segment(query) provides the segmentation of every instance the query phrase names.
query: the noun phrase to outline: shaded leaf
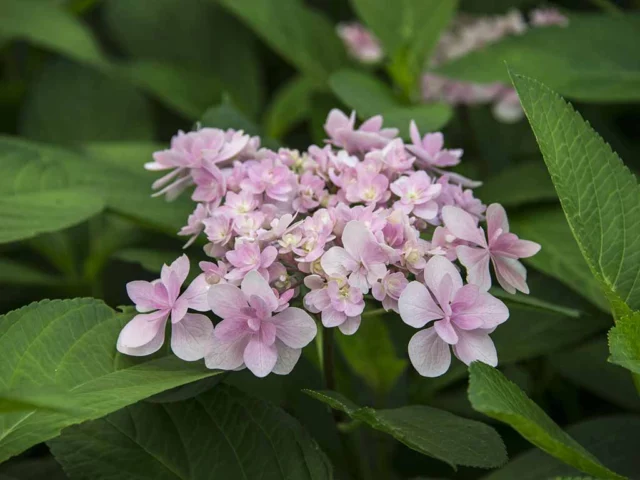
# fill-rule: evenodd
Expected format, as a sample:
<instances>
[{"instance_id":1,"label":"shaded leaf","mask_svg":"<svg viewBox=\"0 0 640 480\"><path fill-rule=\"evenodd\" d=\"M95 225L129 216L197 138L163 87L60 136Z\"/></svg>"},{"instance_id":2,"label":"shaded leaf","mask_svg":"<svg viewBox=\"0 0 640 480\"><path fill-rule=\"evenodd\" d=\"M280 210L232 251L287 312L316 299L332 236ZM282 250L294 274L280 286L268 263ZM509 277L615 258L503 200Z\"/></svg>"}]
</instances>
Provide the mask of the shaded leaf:
<instances>
[{"instance_id":1,"label":"shaded leaf","mask_svg":"<svg viewBox=\"0 0 640 480\"><path fill-rule=\"evenodd\" d=\"M609 361L628 369L636 374L640 374L640 312L634 312L633 314L624 316L618 319L615 326L609 333L609 344L611 355Z\"/></svg>"},{"instance_id":2,"label":"shaded leaf","mask_svg":"<svg viewBox=\"0 0 640 480\"><path fill-rule=\"evenodd\" d=\"M181 254L174 252L132 247L120 250L114 253L113 258L130 263L136 263L146 270L153 273L160 273L161 269L164 264L169 264Z\"/></svg>"},{"instance_id":3,"label":"shaded leaf","mask_svg":"<svg viewBox=\"0 0 640 480\"><path fill-rule=\"evenodd\" d=\"M0 390L23 388L52 387L68 393L69 403L81 409L73 414L46 411L41 409L5 414L0 425L0 462L36 444L57 436L63 428L105 415L161 391L214 375L219 372L206 369L201 365L181 361L172 356L135 358L123 356L116 352L115 344L120 331L132 315L117 313L100 301L92 299L42 301L14 311L0 317L0 347L3 353L3 368L0 372Z\"/></svg>"},{"instance_id":4,"label":"shaded leaf","mask_svg":"<svg viewBox=\"0 0 640 480\"><path fill-rule=\"evenodd\" d=\"M499 203L506 207L515 207L531 203L557 201L557 194L544 163L540 161L528 161L505 169L496 175L488 178L476 191L478 198L482 198L486 204Z\"/></svg>"},{"instance_id":5,"label":"shaded leaf","mask_svg":"<svg viewBox=\"0 0 640 480\"><path fill-rule=\"evenodd\" d=\"M599 460L590 453L557 425L551 418L522 392L516 385L505 378L503 374L491 366L478 362L473 362L470 366L469 398L474 409L510 425L524 437L539 448L566 463L586 473L613 479L624 479L601 464Z\"/></svg>"},{"instance_id":6,"label":"shaded leaf","mask_svg":"<svg viewBox=\"0 0 640 480\"><path fill-rule=\"evenodd\" d=\"M134 478L160 480L215 478L226 479L278 479L323 480L332 478L332 469L323 453L297 421L278 408L266 402L252 398L230 386L220 385L211 391L179 403L157 404L143 403L131 406L108 417L65 430L60 438L49 442L56 458L72 477L84 479Z\"/></svg>"},{"instance_id":7,"label":"shaded leaf","mask_svg":"<svg viewBox=\"0 0 640 480\"><path fill-rule=\"evenodd\" d=\"M29 286L46 286L61 283L61 279L57 276L43 271L30 265L7 258L0 257L0 283L5 284L9 284Z\"/></svg>"},{"instance_id":8,"label":"shaded leaf","mask_svg":"<svg viewBox=\"0 0 640 480\"><path fill-rule=\"evenodd\" d=\"M490 427L479 422L462 418L441 410L425 406L408 406L395 409L378 410L368 407L359 407L337 392L304 390L309 395L327 404L332 408L343 412L355 420L363 422L375 429L391 435L397 440L414 450L445 462L455 468L458 465L491 468L504 464L507 459L505 448L499 435Z\"/></svg>"},{"instance_id":9,"label":"shaded leaf","mask_svg":"<svg viewBox=\"0 0 640 480\"><path fill-rule=\"evenodd\" d=\"M264 120L265 130L268 135L274 138L280 138L287 133L292 128L309 117L311 113L311 97L313 93L318 87L309 78L298 76L283 85L276 93L267 110Z\"/></svg>"},{"instance_id":10,"label":"shaded leaf","mask_svg":"<svg viewBox=\"0 0 640 480\"><path fill-rule=\"evenodd\" d=\"M3 463L0 467L0 480L40 480L44 479L51 480L65 480L68 478L64 473L61 466L56 462L52 456L48 456L43 458L27 459L18 459Z\"/></svg>"}]
</instances>

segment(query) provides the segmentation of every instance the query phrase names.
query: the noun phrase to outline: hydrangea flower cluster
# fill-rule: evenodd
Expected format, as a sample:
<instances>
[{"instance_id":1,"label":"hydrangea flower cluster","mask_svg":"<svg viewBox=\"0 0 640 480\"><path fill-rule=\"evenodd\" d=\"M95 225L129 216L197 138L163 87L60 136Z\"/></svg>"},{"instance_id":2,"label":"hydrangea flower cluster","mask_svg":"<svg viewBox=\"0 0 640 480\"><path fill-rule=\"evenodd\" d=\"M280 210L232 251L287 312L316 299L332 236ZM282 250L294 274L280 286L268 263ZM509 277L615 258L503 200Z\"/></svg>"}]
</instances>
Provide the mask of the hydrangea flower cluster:
<instances>
[{"instance_id":1,"label":"hydrangea flower cluster","mask_svg":"<svg viewBox=\"0 0 640 480\"><path fill-rule=\"evenodd\" d=\"M503 15L476 17L463 14L454 20L452 27L442 34L429 64L432 69L459 58L509 36L523 34L530 28L554 26L566 27L569 22L568 18L555 8L548 7L535 9L530 12L528 24L520 11L514 9ZM488 84L480 84L451 79L434 73L425 73L422 78L422 98L426 103L440 101L455 105L493 104L493 115L502 122L511 123L521 120L524 116L515 90L510 86L499 82ZM380 61L384 55L381 44L366 28L357 23L338 25L338 34L352 57L363 63L375 63Z\"/></svg>"},{"instance_id":2,"label":"hydrangea flower cluster","mask_svg":"<svg viewBox=\"0 0 640 480\"><path fill-rule=\"evenodd\" d=\"M449 171L461 161L463 151L445 148L442 133L421 134L413 121L410 126L411 142L405 143L395 128L384 128L382 117L376 116L357 126L355 117L333 109L326 120L327 143L302 152L283 148L276 151L260 147L260 139L239 131L204 128L188 133L178 132L168 149L156 153L146 169L169 172L153 184L158 194L172 199L189 188L196 207L179 234L189 237L187 244L206 239L204 250L213 260L199 263L200 272L182 295L179 291L190 270L186 254L162 270L161 278L152 282L134 281L126 288L139 313L122 329L117 348L128 355L148 355L163 345L167 320L171 318L171 348L178 357L188 361L203 359L209 368L232 370L247 368L258 376L290 373L301 355L301 350L314 339L319 325L350 335L357 332L366 309L382 308L397 313L406 324L421 329L432 321L434 325L415 334L409 345L409 357L419 373L428 377L444 374L451 360L450 350L466 364L477 359L496 366L497 354L489 334L508 317L507 306L487 292L491 285L490 264L500 285L507 291L528 293L525 269L518 259L535 255L540 246L511 234L504 209L496 203L487 207L472 192L478 183ZM189 311L211 312L219 319L215 327L207 316ZM466 268L466 285L454 261Z\"/></svg>"}]
</instances>

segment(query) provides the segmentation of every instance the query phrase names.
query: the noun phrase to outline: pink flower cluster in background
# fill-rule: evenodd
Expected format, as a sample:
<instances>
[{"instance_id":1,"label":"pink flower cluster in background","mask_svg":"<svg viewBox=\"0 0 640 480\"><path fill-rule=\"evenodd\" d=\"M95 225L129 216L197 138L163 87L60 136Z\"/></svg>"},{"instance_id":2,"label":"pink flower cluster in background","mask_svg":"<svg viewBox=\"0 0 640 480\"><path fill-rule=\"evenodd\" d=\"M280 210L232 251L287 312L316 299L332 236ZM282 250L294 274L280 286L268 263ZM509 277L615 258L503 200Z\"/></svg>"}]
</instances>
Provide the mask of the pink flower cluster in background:
<instances>
[{"instance_id":1,"label":"pink flower cluster in background","mask_svg":"<svg viewBox=\"0 0 640 480\"><path fill-rule=\"evenodd\" d=\"M367 310L381 308L396 313L407 324L420 329L430 322L434 325L415 334L409 345L409 357L420 374L427 376L442 375L450 364L450 350L465 363L477 360L496 365L497 355L489 333L508 318L507 306L487 292L491 285L490 264L500 285L509 292L528 292L525 269L518 259L533 255L541 248L510 233L504 208L496 204L486 207L472 192L477 183L448 170L461 161L463 151L446 148L442 133L421 134L412 121L410 143L405 143L394 128L384 128L380 115L357 125L355 117L333 109L326 120L327 144L300 151L282 148L276 151L260 147L260 139L239 131L205 128L188 133L178 132L169 149L157 152L147 169L167 172L153 187L170 200L189 189L196 208L179 234L189 237L188 245L200 239L211 262L199 262L199 273L182 295L179 291L189 272L189 261L184 255L163 270L159 281L130 283L127 290L139 313L122 331L117 349L129 355L146 355L157 351L164 342L165 325L171 317L171 348L178 357L190 361L204 358L208 368L231 370L248 368L257 376L289 373L317 332L317 327L338 328L344 335L356 334ZM188 311L211 312L219 319L215 326L205 315ZM455 263L465 267L467 285Z\"/></svg>"},{"instance_id":2,"label":"pink flower cluster in background","mask_svg":"<svg viewBox=\"0 0 640 480\"><path fill-rule=\"evenodd\" d=\"M424 60L432 70L509 36L521 35L531 28L555 26L566 27L570 21L557 9L548 7L535 9L529 13L529 24L520 11L511 9L506 15L485 16L481 17L466 15L461 15L454 20L453 24L441 37L431 58ZM426 103L441 101L454 105L463 105L492 104L494 116L502 122L511 123L521 120L524 115L514 89L510 86L499 82L487 84L480 84L452 79L428 71L422 78L422 98ZM364 27L356 22L338 26L338 33L352 57L364 63L378 63L384 56L382 47L376 38Z\"/></svg>"}]
</instances>

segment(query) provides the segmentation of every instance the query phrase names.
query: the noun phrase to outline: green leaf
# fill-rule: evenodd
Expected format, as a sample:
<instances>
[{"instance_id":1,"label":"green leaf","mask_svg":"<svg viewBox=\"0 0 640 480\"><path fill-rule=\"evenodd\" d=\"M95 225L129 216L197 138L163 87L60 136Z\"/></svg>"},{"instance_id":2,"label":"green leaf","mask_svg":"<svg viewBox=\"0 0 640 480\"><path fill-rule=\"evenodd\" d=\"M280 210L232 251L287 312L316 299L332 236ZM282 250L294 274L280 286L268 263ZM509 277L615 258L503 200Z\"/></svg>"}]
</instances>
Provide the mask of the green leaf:
<instances>
[{"instance_id":1,"label":"green leaf","mask_svg":"<svg viewBox=\"0 0 640 480\"><path fill-rule=\"evenodd\" d=\"M355 110L361 119L365 119L375 115L383 115L385 126L400 128L402 136L408 137L409 127L411 120L415 120L421 131L431 131L439 129L447 123L453 113L449 106L442 104L419 105L413 106L403 105L393 94L388 86L374 76L355 70L344 69L332 75L329 82L332 90L346 105Z\"/></svg>"},{"instance_id":2,"label":"green leaf","mask_svg":"<svg viewBox=\"0 0 640 480\"><path fill-rule=\"evenodd\" d=\"M71 402L67 393L48 387L35 389L19 389L0 392L0 414L31 412L36 409L43 411L54 412L62 412L70 414L78 414L80 409Z\"/></svg>"},{"instance_id":3,"label":"green leaf","mask_svg":"<svg viewBox=\"0 0 640 480\"><path fill-rule=\"evenodd\" d=\"M607 362L609 351L606 339L604 336L573 349L553 354L549 360L554 369L571 382L614 404L629 410L640 411L640 398L631 378L628 372Z\"/></svg>"},{"instance_id":4,"label":"green leaf","mask_svg":"<svg viewBox=\"0 0 640 480\"><path fill-rule=\"evenodd\" d=\"M345 65L346 55L343 47L328 19L319 12L307 7L299 0L220 0L219 3L245 23L272 48L302 72L319 81L324 81L330 73Z\"/></svg>"},{"instance_id":5,"label":"green leaf","mask_svg":"<svg viewBox=\"0 0 640 480\"><path fill-rule=\"evenodd\" d=\"M46 411L41 409L5 414L0 425L0 462L5 460L38 443L54 438L63 428L108 414L156 393L220 373L196 364L181 361L172 356L160 357L155 356L138 358L119 355L115 347L119 332L132 315L117 313L100 301L92 299L44 300L0 316L0 348L3 353L3 367L0 371L0 390L46 387L56 388L68 393L68 403L81 409L72 414Z\"/></svg>"},{"instance_id":6,"label":"green leaf","mask_svg":"<svg viewBox=\"0 0 640 480\"><path fill-rule=\"evenodd\" d=\"M513 231L523 238L537 242L542 245L541 251L533 257L524 260L527 264L557 279L571 288L605 312L610 312L609 304L602 292L601 285L593 275L572 235L565 216L559 207L546 207L525 210L510 217L510 223Z\"/></svg>"},{"instance_id":7,"label":"green leaf","mask_svg":"<svg viewBox=\"0 0 640 480\"><path fill-rule=\"evenodd\" d=\"M251 135L261 135L261 130L259 126L249 119L238 110L228 98L225 98L219 105L215 105L207 109L200 119L200 126L224 129L230 128L242 130Z\"/></svg>"},{"instance_id":8,"label":"green leaf","mask_svg":"<svg viewBox=\"0 0 640 480\"><path fill-rule=\"evenodd\" d=\"M629 477L634 478L640 470L640 457L636 455L638 442L640 442L640 417L636 415L616 415L590 419L568 427L565 431L600 458L611 468ZM538 449L531 449L513 459L504 467L483 477L482 480L531 480L552 479L558 476L573 476L580 475L579 471L567 465ZM611 478L606 476L597 478Z\"/></svg>"},{"instance_id":9,"label":"green leaf","mask_svg":"<svg viewBox=\"0 0 640 480\"><path fill-rule=\"evenodd\" d=\"M269 403L250 397L231 386L221 385L213 390L186 401L166 404L139 403L105 418L65 430L60 438L49 442L55 457L72 477L92 479L129 478L161 480L218 478L223 479L275 479L323 480L332 478L332 467L317 445L295 419Z\"/></svg>"},{"instance_id":10,"label":"green leaf","mask_svg":"<svg viewBox=\"0 0 640 480\"><path fill-rule=\"evenodd\" d=\"M384 394L389 392L405 369L407 365L407 360L399 358L392 343L388 329L385 324L387 320L381 315L372 314L365 311L363 315L363 321L357 335L340 335L336 336L337 343L349 367L357 374L363 378L374 391Z\"/></svg>"},{"instance_id":11,"label":"green leaf","mask_svg":"<svg viewBox=\"0 0 640 480\"><path fill-rule=\"evenodd\" d=\"M82 65L63 60L56 60L45 67L35 85L30 89L22 109L18 131L23 135L37 140L60 144L74 144L91 141L150 139L154 133L151 108L146 98L126 82L111 78L102 73Z\"/></svg>"},{"instance_id":12,"label":"green leaf","mask_svg":"<svg viewBox=\"0 0 640 480\"><path fill-rule=\"evenodd\" d=\"M630 13L623 16L600 15L596 14L571 15L568 27L533 28L523 35L511 36L440 67L437 72L457 79L481 83L508 82L509 78L505 66L505 61L512 70L538 79L564 95L583 101L606 102L640 100L640 64L634 48L640 39L640 15Z\"/></svg>"},{"instance_id":13,"label":"green leaf","mask_svg":"<svg viewBox=\"0 0 640 480\"><path fill-rule=\"evenodd\" d=\"M332 408L344 412L354 420L363 422L375 429L391 435L397 440L414 450L445 462L455 468L459 465L486 468L491 468L505 464L507 457L503 442L494 429L482 423L462 418L441 410L425 406L408 406L395 409L376 410L369 407L359 407L337 392L304 390L309 395L327 404Z\"/></svg>"},{"instance_id":14,"label":"green leaf","mask_svg":"<svg viewBox=\"0 0 640 480\"><path fill-rule=\"evenodd\" d=\"M482 198L486 204L499 203L506 207L515 207L537 202L555 202L558 198L554 187L544 163L540 161L528 161L505 169L496 175L488 178L476 191L478 198Z\"/></svg>"},{"instance_id":15,"label":"green leaf","mask_svg":"<svg viewBox=\"0 0 640 480\"><path fill-rule=\"evenodd\" d=\"M105 206L104 201L85 188L62 188L10 195L0 195L0 222L2 226L0 233L0 244L30 238L42 233L57 231L81 223L102 211Z\"/></svg>"},{"instance_id":16,"label":"green leaf","mask_svg":"<svg viewBox=\"0 0 640 480\"><path fill-rule=\"evenodd\" d=\"M51 480L68 480L68 478L64 473L61 466L56 462L52 456L45 456L47 457L29 458L16 460L3 463L0 467L0 480L40 480L44 479Z\"/></svg>"},{"instance_id":17,"label":"green leaf","mask_svg":"<svg viewBox=\"0 0 640 480\"><path fill-rule=\"evenodd\" d=\"M611 355L609 361L628 369L636 374L640 374L640 312L635 312L632 314L618 318L616 325L609 333L609 344Z\"/></svg>"},{"instance_id":18,"label":"green leaf","mask_svg":"<svg viewBox=\"0 0 640 480\"><path fill-rule=\"evenodd\" d=\"M601 464L596 458L564 431L541 409L522 392L516 385L505 378L503 374L491 366L478 362L473 362L470 367L469 398L474 409L511 426L526 439L544 451L583 472L610 479L624 479Z\"/></svg>"},{"instance_id":19,"label":"green leaf","mask_svg":"<svg viewBox=\"0 0 640 480\"><path fill-rule=\"evenodd\" d=\"M0 284L10 284L28 286L47 286L61 283L62 280L57 276L43 271L33 266L4 257L0 257Z\"/></svg>"},{"instance_id":20,"label":"green leaf","mask_svg":"<svg viewBox=\"0 0 640 480\"><path fill-rule=\"evenodd\" d=\"M49 50L51 50L80 62L88 64L101 68L108 66L108 62L102 53L90 30L71 14L51 3L37 0L3 0L2 11L0 18L0 36L11 39L23 39Z\"/></svg>"},{"instance_id":21,"label":"green leaf","mask_svg":"<svg viewBox=\"0 0 640 480\"><path fill-rule=\"evenodd\" d=\"M166 250L158 250L132 247L132 248L123 249L116 252L112 257L125 262L138 264L148 271L154 273L160 273L162 266L171 262L181 254L179 253Z\"/></svg>"},{"instance_id":22,"label":"green leaf","mask_svg":"<svg viewBox=\"0 0 640 480\"><path fill-rule=\"evenodd\" d=\"M632 310L640 309L640 194L637 182L634 176L605 142L562 98L538 82L519 75L514 75L513 81L548 167L570 227L592 272L601 283L614 310L621 309L623 301Z\"/></svg>"},{"instance_id":23,"label":"green leaf","mask_svg":"<svg viewBox=\"0 0 640 480\"><path fill-rule=\"evenodd\" d=\"M210 98L209 104L201 102L224 89L245 112L253 116L258 112L262 102L263 92L262 71L255 47L255 39L246 28L214 2L198 0L157 0L151 3L131 2L127 0L111 0L103 5L104 19L112 37L126 53L135 59L134 66L137 71L143 64L145 72L136 71L137 76L146 73L144 83L153 88L167 87L166 101L176 103L180 97L184 97L184 107L198 99L202 99L196 103L198 114L188 113L190 119L197 119L207 106L220 101ZM180 78L191 85L179 89ZM199 83L201 88L193 90Z\"/></svg>"},{"instance_id":24,"label":"green leaf","mask_svg":"<svg viewBox=\"0 0 640 480\"><path fill-rule=\"evenodd\" d=\"M281 138L299 123L303 121L309 117L311 113L311 96L319 87L310 79L306 77L298 76L284 84L275 94L274 97L265 114L264 120L265 130L268 135L274 138Z\"/></svg>"}]
</instances>

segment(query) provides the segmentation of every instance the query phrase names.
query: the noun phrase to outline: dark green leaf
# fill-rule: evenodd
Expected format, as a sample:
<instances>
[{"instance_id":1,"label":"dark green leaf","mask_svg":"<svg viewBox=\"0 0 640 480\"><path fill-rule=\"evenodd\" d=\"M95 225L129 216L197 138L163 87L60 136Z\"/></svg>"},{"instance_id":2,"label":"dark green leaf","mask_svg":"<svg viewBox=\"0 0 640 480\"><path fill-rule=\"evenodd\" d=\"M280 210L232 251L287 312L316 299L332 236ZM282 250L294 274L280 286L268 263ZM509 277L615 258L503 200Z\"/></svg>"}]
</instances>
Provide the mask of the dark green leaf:
<instances>
[{"instance_id":1,"label":"dark green leaf","mask_svg":"<svg viewBox=\"0 0 640 480\"><path fill-rule=\"evenodd\" d=\"M142 266L146 270L153 273L160 273L161 269L164 264L169 264L181 254L179 252L165 251L133 247L118 251L112 256L119 260L131 263L136 263Z\"/></svg>"},{"instance_id":2,"label":"dark green leaf","mask_svg":"<svg viewBox=\"0 0 640 480\"><path fill-rule=\"evenodd\" d=\"M60 283L61 279L57 276L43 271L42 270L27 264L9 259L9 258L0 257L0 284L9 284L29 286L46 286Z\"/></svg>"},{"instance_id":3,"label":"dark green leaf","mask_svg":"<svg viewBox=\"0 0 640 480\"><path fill-rule=\"evenodd\" d=\"M505 62L515 71L538 79L564 95L583 101L628 101L640 99L640 62L634 48L640 39L640 15L628 13L623 16L597 15L571 15L568 27L535 28L522 35L512 36L442 66L438 72L457 79L483 83L509 80Z\"/></svg>"},{"instance_id":4,"label":"dark green leaf","mask_svg":"<svg viewBox=\"0 0 640 480\"><path fill-rule=\"evenodd\" d=\"M55 457L73 478L98 480L116 478L129 478L161 480L216 478L220 479L327 480L332 478L332 468L319 448L297 421L278 408L266 402L252 398L230 386L220 385L211 391L179 403L156 404L144 403L131 406L108 417L65 430L61 437L50 442Z\"/></svg>"},{"instance_id":5,"label":"dark green leaf","mask_svg":"<svg viewBox=\"0 0 640 480\"><path fill-rule=\"evenodd\" d=\"M201 365L180 361L174 356L137 358L119 355L115 348L117 337L124 324L131 318L131 314L119 314L100 301L92 299L42 301L14 311L0 317L0 348L3 353L3 367L0 371L0 390L46 387L56 388L68 393L69 404L80 409L72 414L46 411L41 409L5 414L0 429L0 462L36 444L57 436L63 428L91 419L98 418L161 391L214 375L219 372L206 369Z\"/></svg>"},{"instance_id":6,"label":"dark green leaf","mask_svg":"<svg viewBox=\"0 0 640 480\"><path fill-rule=\"evenodd\" d=\"M88 67L62 60L58 60L51 63L44 69L36 83L29 92L22 109L19 128L21 134L34 139L60 144L74 144L91 141L150 139L153 135L153 124L150 106L145 98L129 84L121 80L116 80Z\"/></svg>"},{"instance_id":7,"label":"dark green leaf","mask_svg":"<svg viewBox=\"0 0 640 480\"><path fill-rule=\"evenodd\" d=\"M44 479L51 480L67 480L68 478L64 473L61 466L56 462L52 456L42 457L44 458L21 459L17 459L13 461L6 462L0 466L0 480L40 480Z\"/></svg>"},{"instance_id":8,"label":"dark green leaf","mask_svg":"<svg viewBox=\"0 0 640 480\"><path fill-rule=\"evenodd\" d=\"M363 422L375 429L387 433L414 450L450 464L454 468L458 465L491 468L504 464L508 458L500 436L490 427L479 422L462 418L441 410L425 406L410 406L394 409L377 410L367 407L359 407L337 392L304 390L309 395L327 404L332 408L344 412L355 420Z\"/></svg>"},{"instance_id":9,"label":"dark green leaf","mask_svg":"<svg viewBox=\"0 0 640 480\"><path fill-rule=\"evenodd\" d=\"M264 123L266 133L273 138L281 138L292 128L310 116L311 110L311 96L319 87L306 77L297 76L281 87L276 93L265 115Z\"/></svg>"},{"instance_id":10,"label":"dark green leaf","mask_svg":"<svg viewBox=\"0 0 640 480\"><path fill-rule=\"evenodd\" d=\"M609 344L611 355L610 361L616 364L624 367L630 370L636 374L640 374L640 312L634 312L633 314L624 316L618 319L614 328L612 328L609 334Z\"/></svg>"},{"instance_id":11,"label":"dark green leaf","mask_svg":"<svg viewBox=\"0 0 640 480\"><path fill-rule=\"evenodd\" d=\"M557 194L544 163L540 161L528 161L503 170L498 174L489 178L475 193L487 204L499 203L506 207L515 207L531 203L557 201Z\"/></svg>"},{"instance_id":12,"label":"dark green leaf","mask_svg":"<svg viewBox=\"0 0 640 480\"><path fill-rule=\"evenodd\" d=\"M469 398L474 409L510 425L524 437L539 448L583 472L610 479L624 479L601 464L596 458L564 431L541 409L522 392L516 385L505 378L503 374L494 368L480 362L473 362L469 368L470 373Z\"/></svg>"}]
</instances>

